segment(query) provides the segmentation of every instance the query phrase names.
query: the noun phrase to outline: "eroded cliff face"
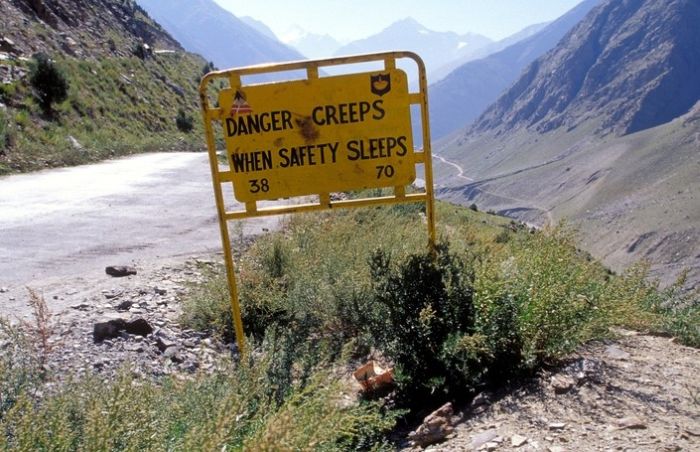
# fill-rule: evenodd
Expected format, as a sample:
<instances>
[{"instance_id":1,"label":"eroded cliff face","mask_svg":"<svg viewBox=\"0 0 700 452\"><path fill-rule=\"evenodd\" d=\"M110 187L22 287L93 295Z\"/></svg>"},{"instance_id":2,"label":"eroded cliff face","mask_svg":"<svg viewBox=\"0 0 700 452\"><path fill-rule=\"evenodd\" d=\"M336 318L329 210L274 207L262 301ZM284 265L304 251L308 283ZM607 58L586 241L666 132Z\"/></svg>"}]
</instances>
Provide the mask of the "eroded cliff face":
<instances>
[{"instance_id":1,"label":"eroded cliff face","mask_svg":"<svg viewBox=\"0 0 700 452\"><path fill-rule=\"evenodd\" d=\"M7 0L0 3L0 13L3 18L0 34L14 43L14 52L28 56L37 51L65 53L77 57L127 56L132 54L135 46L141 44L173 50L181 50L180 45L146 14L134 1L128 0Z\"/></svg>"},{"instance_id":2,"label":"eroded cliff face","mask_svg":"<svg viewBox=\"0 0 700 452\"><path fill-rule=\"evenodd\" d=\"M606 2L596 8L551 51L528 67L518 82L475 122L473 130L478 132L523 127L545 132L561 128L571 129L593 118L600 120L600 126L596 133L602 135L612 133L623 135L640 131L666 123L688 112L700 98L700 84L696 81L700 69L700 36L696 28L700 20L700 3L693 0L616 0Z\"/></svg>"}]
</instances>

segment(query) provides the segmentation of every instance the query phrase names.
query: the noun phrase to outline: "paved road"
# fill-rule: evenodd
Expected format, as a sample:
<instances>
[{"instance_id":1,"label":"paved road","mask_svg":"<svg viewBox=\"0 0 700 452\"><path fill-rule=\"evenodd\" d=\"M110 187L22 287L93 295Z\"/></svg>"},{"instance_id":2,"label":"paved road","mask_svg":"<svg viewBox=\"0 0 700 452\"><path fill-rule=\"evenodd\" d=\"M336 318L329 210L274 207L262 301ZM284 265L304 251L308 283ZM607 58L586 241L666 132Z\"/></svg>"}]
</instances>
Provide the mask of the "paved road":
<instances>
[{"instance_id":1,"label":"paved road","mask_svg":"<svg viewBox=\"0 0 700 452\"><path fill-rule=\"evenodd\" d=\"M0 314L10 312L18 306L24 286L43 288L67 278L104 279L104 266L126 264L149 265L220 251L221 245L207 156L203 153L161 153L143 155L91 165L0 178L0 286L10 290L0 294ZM264 218L245 223L245 233L258 233L277 224L278 218Z\"/></svg>"}]
</instances>

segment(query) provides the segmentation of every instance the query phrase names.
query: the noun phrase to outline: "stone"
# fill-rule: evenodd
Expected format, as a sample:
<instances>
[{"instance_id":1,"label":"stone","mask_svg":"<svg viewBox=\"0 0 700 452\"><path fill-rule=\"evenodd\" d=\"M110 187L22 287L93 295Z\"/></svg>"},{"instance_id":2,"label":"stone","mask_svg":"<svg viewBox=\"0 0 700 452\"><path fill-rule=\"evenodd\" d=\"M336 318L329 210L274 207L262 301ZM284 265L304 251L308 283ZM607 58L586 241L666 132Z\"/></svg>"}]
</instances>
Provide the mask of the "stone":
<instances>
[{"instance_id":1,"label":"stone","mask_svg":"<svg viewBox=\"0 0 700 452\"><path fill-rule=\"evenodd\" d=\"M157 287L154 287L154 292L158 295L166 295L167 293L167 291L168 290Z\"/></svg>"},{"instance_id":2,"label":"stone","mask_svg":"<svg viewBox=\"0 0 700 452\"><path fill-rule=\"evenodd\" d=\"M125 300L115 307L116 310L121 311L126 311L130 309L133 304L133 301L129 300Z\"/></svg>"},{"instance_id":3,"label":"stone","mask_svg":"<svg viewBox=\"0 0 700 452\"><path fill-rule=\"evenodd\" d=\"M137 318L126 323L124 329L127 333L135 335L146 336L154 332L153 328L145 319L141 318Z\"/></svg>"},{"instance_id":4,"label":"stone","mask_svg":"<svg viewBox=\"0 0 700 452\"><path fill-rule=\"evenodd\" d=\"M568 392L577 384L573 377L566 375L554 375L551 380L551 385L554 390L555 394L563 394Z\"/></svg>"},{"instance_id":5,"label":"stone","mask_svg":"<svg viewBox=\"0 0 700 452\"><path fill-rule=\"evenodd\" d=\"M454 429L452 425L452 419L454 412L452 405L448 402L426 417L421 425L414 431L408 434L409 439L413 444L421 447L425 447L445 440L447 436L453 433Z\"/></svg>"},{"instance_id":6,"label":"stone","mask_svg":"<svg viewBox=\"0 0 700 452\"><path fill-rule=\"evenodd\" d=\"M471 446L473 449L477 449L491 441L499 435L496 429L490 429L485 431L474 436L471 441Z\"/></svg>"},{"instance_id":7,"label":"stone","mask_svg":"<svg viewBox=\"0 0 700 452\"><path fill-rule=\"evenodd\" d=\"M528 439L527 437L517 434L511 436L511 440L510 438L512 448L513 447L516 448L520 447L526 443L527 443Z\"/></svg>"},{"instance_id":8,"label":"stone","mask_svg":"<svg viewBox=\"0 0 700 452\"><path fill-rule=\"evenodd\" d=\"M82 150L83 148L82 144L74 137L72 135L68 135L68 140L74 150Z\"/></svg>"},{"instance_id":9,"label":"stone","mask_svg":"<svg viewBox=\"0 0 700 452\"><path fill-rule=\"evenodd\" d=\"M189 359L179 366L185 371L192 373L196 372L199 369L200 365L196 360L189 360Z\"/></svg>"},{"instance_id":10,"label":"stone","mask_svg":"<svg viewBox=\"0 0 700 452\"><path fill-rule=\"evenodd\" d=\"M109 266L105 268L106 275L107 274L114 277L123 277L131 275L136 275L137 273L136 269L130 266Z\"/></svg>"},{"instance_id":11,"label":"stone","mask_svg":"<svg viewBox=\"0 0 700 452\"><path fill-rule=\"evenodd\" d=\"M6 287L0 287L0 293L5 293L9 292L9 289Z\"/></svg>"},{"instance_id":12,"label":"stone","mask_svg":"<svg viewBox=\"0 0 700 452\"><path fill-rule=\"evenodd\" d=\"M690 427L687 427L683 430L689 435L697 437L700 437L700 429L694 429Z\"/></svg>"},{"instance_id":13,"label":"stone","mask_svg":"<svg viewBox=\"0 0 700 452\"><path fill-rule=\"evenodd\" d=\"M94 324L93 329L93 339L96 344L102 342L106 339L112 339L118 337L124 329L126 325L126 321L122 319L115 319L105 322L99 322Z\"/></svg>"},{"instance_id":14,"label":"stone","mask_svg":"<svg viewBox=\"0 0 700 452\"><path fill-rule=\"evenodd\" d=\"M622 418L615 421L615 424L618 430L627 429L646 429L647 427L643 420L636 416L627 416L629 417Z\"/></svg>"},{"instance_id":15,"label":"stone","mask_svg":"<svg viewBox=\"0 0 700 452\"><path fill-rule=\"evenodd\" d=\"M622 360L626 360L630 358L630 354L626 352L616 345L609 345L605 350L605 355L611 358Z\"/></svg>"},{"instance_id":16,"label":"stone","mask_svg":"<svg viewBox=\"0 0 700 452\"><path fill-rule=\"evenodd\" d=\"M490 398L489 394L485 393L481 392L483 393L478 394L472 401L470 405L471 408L474 408L484 406L489 404L490 402Z\"/></svg>"},{"instance_id":17,"label":"stone","mask_svg":"<svg viewBox=\"0 0 700 452\"><path fill-rule=\"evenodd\" d=\"M562 422L554 422L548 424L548 428L551 430L563 430L567 425L566 423Z\"/></svg>"},{"instance_id":18,"label":"stone","mask_svg":"<svg viewBox=\"0 0 700 452\"><path fill-rule=\"evenodd\" d=\"M181 354L179 348L175 346L176 347L173 347L167 348L163 354L164 357L169 358L172 362L177 363L183 363L184 359Z\"/></svg>"},{"instance_id":19,"label":"stone","mask_svg":"<svg viewBox=\"0 0 700 452\"><path fill-rule=\"evenodd\" d=\"M156 340L156 345L158 349L159 349L161 353L165 352L167 349L173 347L177 345L176 342L169 338L165 336L161 336L159 335Z\"/></svg>"},{"instance_id":20,"label":"stone","mask_svg":"<svg viewBox=\"0 0 700 452\"><path fill-rule=\"evenodd\" d=\"M549 447L548 448L548 452L565 452L565 450L563 447L557 446L551 446Z\"/></svg>"}]
</instances>

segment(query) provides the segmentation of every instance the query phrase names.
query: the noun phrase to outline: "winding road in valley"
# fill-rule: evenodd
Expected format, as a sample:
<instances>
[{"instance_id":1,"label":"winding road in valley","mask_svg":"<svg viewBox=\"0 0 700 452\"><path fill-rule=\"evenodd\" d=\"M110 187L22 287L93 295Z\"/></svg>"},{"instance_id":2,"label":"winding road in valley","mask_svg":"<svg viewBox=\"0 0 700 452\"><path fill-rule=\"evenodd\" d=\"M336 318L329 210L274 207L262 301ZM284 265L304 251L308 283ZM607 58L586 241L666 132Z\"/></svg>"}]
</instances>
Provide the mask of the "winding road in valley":
<instances>
[{"instance_id":1,"label":"winding road in valley","mask_svg":"<svg viewBox=\"0 0 700 452\"><path fill-rule=\"evenodd\" d=\"M475 187L478 191L498 197L514 201L523 205L523 207L527 207L536 209L542 212L547 217L547 224L554 225L555 221L550 209L534 204L531 200L527 200L485 190L481 187ZM433 157L439 160L443 163L454 168L457 172L456 177L466 181L469 183L475 183L480 182L482 183L505 176L505 175L490 178L486 180L478 181L465 175L464 169L460 165L437 154L433 153ZM519 170L518 172L525 171L523 170Z\"/></svg>"},{"instance_id":2,"label":"winding road in valley","mask_svg":"<svg viewBox=\"0 0 700 452\"><path fill-rule=\"evenodd\" d=\"M73 284L77 286L114 283L104 270L107 265L133 265L139 268L161 265L199 255L211 255L222 251L207 153L159 153L142 155L72 168L55 169L29 174L0 177L0 316L26 310L26 286L45 292L58 285ZM244 221L242 228L230 225L233 237L243 234L256 234L278 226L279 216ZM56 300L52 308L62 308ZM229 200L229 209L236 203Z\"/></svg>"}]
</instances>

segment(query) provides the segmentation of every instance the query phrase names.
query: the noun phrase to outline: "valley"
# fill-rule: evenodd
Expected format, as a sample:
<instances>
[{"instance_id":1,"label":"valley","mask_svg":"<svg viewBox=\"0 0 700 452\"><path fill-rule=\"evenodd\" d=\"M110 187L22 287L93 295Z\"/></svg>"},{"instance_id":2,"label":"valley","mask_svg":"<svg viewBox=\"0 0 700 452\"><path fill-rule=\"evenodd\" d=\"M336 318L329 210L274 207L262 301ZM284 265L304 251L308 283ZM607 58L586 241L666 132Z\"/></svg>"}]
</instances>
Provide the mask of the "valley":
<instances>
[{"instance_id":1,"label":"valley","mask_svg":"<svg viewBox=\"0 0 700 452\"><path fill-rule=\"evenodd\" d=\"M232 0L0 0L0 450L171 450L506 451L697 450L700 446L698 352L700 345L700 84L700 4L694 0L554 0L491 2L311 2L302 6L280 1L237 3ZM426 190L420 121L417 70L400 59L254 75L220 74L201 94L216 137L206 140L199 102L201 77L217 69L390 50L416 51L426 63L436 205L369 203L397 196L415 200ZM227 223L235 269L225 269L206 144L218 153L227 211L245 209L252 218ZM315 202L329 210L267 217L257 208ZM308 79L326 80L334 88L317 97L312 89L290 95L280 81L313 88ZM299 197L316 176L342 192ZM397 86L413 106L393 105ZM355 71L357 87L332 76ZM259 192L260 199L290 198L240 203Z\"/></svg>"}]
</instances>

